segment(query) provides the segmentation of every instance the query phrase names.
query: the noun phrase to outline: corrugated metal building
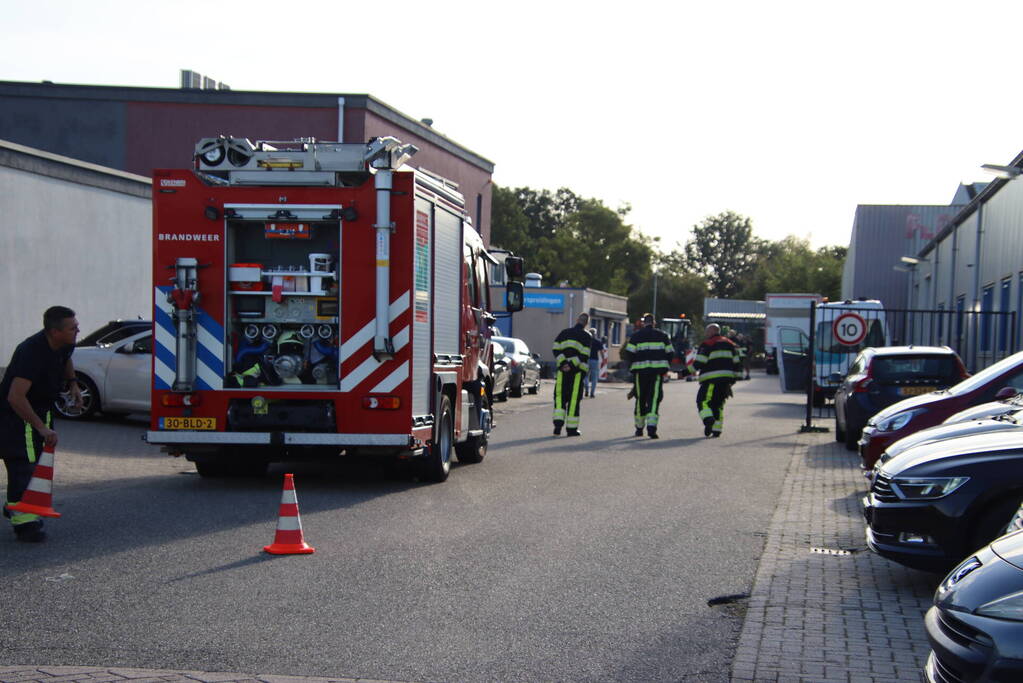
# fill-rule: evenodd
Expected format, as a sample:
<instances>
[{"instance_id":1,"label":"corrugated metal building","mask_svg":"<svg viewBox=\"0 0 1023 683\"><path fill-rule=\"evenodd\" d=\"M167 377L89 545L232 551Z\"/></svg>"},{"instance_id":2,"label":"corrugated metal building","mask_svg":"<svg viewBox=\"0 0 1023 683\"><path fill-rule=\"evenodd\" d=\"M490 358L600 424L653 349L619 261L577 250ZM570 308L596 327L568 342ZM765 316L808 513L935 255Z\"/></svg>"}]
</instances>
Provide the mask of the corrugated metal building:
<instances>
[{"instance_id":1,"label":"corrugated metal building","mask_svg":"<svg viewBox=\"0 0 1023 683\"><path fill-rule=\"evenodd\" d=\"M932 330L919 330L918 335L926 333L933 342L951 344L963 356L977 356L980 366L1020 349L1023 336L1023 232L1023 181L1017 177L1023 170L1023 151L1008 168L1007 177L990 182L965 205L932 240L914 254L919 263L907 265L911 294L910 304L913 308L949 311ZM991 315L1002 313L1016 316Z\"/></svg>"},{"instance_id":2,"label":"corrugated metal building","mask_svg":"<svg viewBox=\"0 0 1023 683\"><path fill-rule=\"evenodd\" d=\"M946 206L906 205L859 205L856 210L848 253L844 266L841 291L843 299L879 299L887 308L906 309L910 275L900 258L914 255L946 227L961 207L953 205ZM961 194L957 193L956 200L961 202Z\"/></svg>"},{"instance_id":3,"label":"corrugated metal building","mask_svg":"<svg viewBox=\"0 0 1023 683\"><path fill-rule=\"evenodd\" d=\"M766 316L765 301L719 298L704 298L703 320L704 324L716 323L720 325L725 325L739 332L752 336L756 344L763 345L763 332ZM697 337L701 336L703 330L697 330Z\"/></svg>"}]
</instances>

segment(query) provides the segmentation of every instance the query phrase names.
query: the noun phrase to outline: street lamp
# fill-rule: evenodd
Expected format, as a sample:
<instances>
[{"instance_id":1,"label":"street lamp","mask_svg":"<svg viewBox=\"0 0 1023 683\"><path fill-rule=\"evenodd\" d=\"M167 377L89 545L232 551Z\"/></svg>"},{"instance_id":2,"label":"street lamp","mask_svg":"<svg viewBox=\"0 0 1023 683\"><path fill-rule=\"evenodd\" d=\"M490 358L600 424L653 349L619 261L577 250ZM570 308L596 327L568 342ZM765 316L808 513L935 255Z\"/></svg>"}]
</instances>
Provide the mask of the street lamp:
<instances>
[{"instance_id":1,"label":"street lamp","mask_svg":"<svg viewBox=\"0 0 1023 683\"><path fill-rule=\"evenodd\" d=\"M993 164L982 164L981 168L996 175L997 177L1005 179L1011 179L1023 174L1023 169L1013 166L1009 166Z\"/></svg>"},{"instance_id":2,"label":"street lamp","mask_svg":"<svg viewBox=\"0 0 1023 683\"><path fill-rule=\"evenodd\" d=\"M653 291L652 314L656 324L657 316L657 300L658 278L658 269L654 267L653 272Z\"/></svg>"}]
</instances>

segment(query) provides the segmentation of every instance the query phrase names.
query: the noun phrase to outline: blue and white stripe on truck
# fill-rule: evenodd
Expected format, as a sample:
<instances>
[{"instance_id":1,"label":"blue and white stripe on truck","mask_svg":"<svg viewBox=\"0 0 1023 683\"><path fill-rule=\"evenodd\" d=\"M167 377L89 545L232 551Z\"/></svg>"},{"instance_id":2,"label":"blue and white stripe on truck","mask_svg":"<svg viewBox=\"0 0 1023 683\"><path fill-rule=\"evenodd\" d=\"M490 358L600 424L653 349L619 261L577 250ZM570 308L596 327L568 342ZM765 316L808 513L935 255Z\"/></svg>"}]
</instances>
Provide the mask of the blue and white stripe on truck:
<instances>
[{"instance_id":1,"label":"blue and white stripe on truck","mask_svg":"<svg viewBox=\"0 0 1023 683\"><path fill-rule=\"evenodd\" d=\"M170 390L175 380L177 362L176 355L176 325L173 318L173 305L166 300L173 287L169 286L155 287L154 312L155 331L154 340L154 389ZM197 338L196 389L203 390L223 389L224 360L224 328L200 307L196 305Z\"/></svg>"}]
</instances>

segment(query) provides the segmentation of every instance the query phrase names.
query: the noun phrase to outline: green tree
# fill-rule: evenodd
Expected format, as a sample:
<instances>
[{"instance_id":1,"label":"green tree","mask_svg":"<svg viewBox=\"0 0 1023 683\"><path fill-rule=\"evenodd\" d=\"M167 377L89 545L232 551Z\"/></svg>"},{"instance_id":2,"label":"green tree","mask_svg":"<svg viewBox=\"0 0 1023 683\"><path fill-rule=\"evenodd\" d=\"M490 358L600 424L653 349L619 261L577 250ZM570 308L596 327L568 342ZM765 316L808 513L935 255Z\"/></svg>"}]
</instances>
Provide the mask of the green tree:
<instances>
[{"instance_id":1,"label":"green tree","mask_svg":"<svg viewBox=\"0 0 1023 683\"><path fill-rule=\"evenodd\" d=\"M657 280L657 293L656 314L658 318L677 317L683 314L697 325L702 317L703 301L708 292L706 280L694 273L670 270L661 264ZM636 290L629 296L628 309L630 320L635 321L645 312L653 312L653 288L654 280L652 272L650 277Z\"/></svg>"},{"instance_id":2,"label":"green tree","mask_svg":"<svg viewBox=\"0 0 1023 683\"><path fill-rule=\"evenodd\" d=\"M842 273L847 247L828 246L813 250L807 239L789 236L781 240L770 244L763 252L748 286L742 291L742 297L762 299L767 292L800 292L819 293L834 300L840 298Z\"/></svg>"},{"instance_id":3,"label":"green tree","mask_svg":"<svg viewBox=\"0 0 1023 683\"><path fill-rule=\"evenodd\" d=\"M751 220L732 211L725 211L715 216L711 216L692 228L692 238L684 245L685 263L689 270L703 276L708 282L711 295L717 297L736 297L746 284L745 280L751 276L756 266L758 252L761 248L762 240L753 236Z\"/></svg>"},{"instance_id":4,"label":"green tree","mask_svg":"<svg viewBox=\"0 0 1023 683\"><path fill-rule=\"evenodd\" d=\"M527 270L540 273L547 284L552 286L564 281L574 286L587 287L624 295L630 293L648 279L653 255L652 240L638 232L625 222L630 209L627 205L615 210L606 207L600 200L581 198L565 187L555 192L533 190L525 187L511 189L494 186L491 241L494 246L510 249L526 260Z\"/></svg>"}]
</instances>

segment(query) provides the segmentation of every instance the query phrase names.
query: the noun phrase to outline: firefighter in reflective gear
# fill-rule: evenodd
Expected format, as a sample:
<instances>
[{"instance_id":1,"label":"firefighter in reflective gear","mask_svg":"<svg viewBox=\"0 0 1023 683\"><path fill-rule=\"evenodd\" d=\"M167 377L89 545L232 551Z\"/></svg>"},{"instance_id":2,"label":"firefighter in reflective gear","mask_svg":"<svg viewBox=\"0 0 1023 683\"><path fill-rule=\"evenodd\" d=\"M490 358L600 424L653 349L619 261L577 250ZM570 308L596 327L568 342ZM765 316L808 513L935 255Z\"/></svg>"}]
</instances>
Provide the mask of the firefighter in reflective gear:
<instances>
[{"instance_id":1,"label":"firefighter in reflective gear","mask_svg":"<svg viewBox=\"0 0 1023 683\"><path fill-rule=\"evenodd\" d=\"M664 375L669 371L673 348L668 335L654 326L654 316L648 312L641 318L643 326L633 334L622 353L623 358L630 362L630 371L633 375L634 386L630 393L635 399L634 422L636 437L642 436L644 427L649 438L658 439L657 429L659 416L659 407L663 394L662 387Z\"/></svg>"},{"instance_id":2,"label":"firefighter in reflective gear","mask_svg":"<svg viewBox=\"0 0 1023 683\"><path fill-rule=\"evenodd\" d=\"M729 339L721 335L720 326L711 323L705 330L705 338L698 350L694 360L694 368L699 374L700 385L696 399L700 417L704 425L704 433L706 437L719 437L722 431L724 402L732 395L731 388L741 372L741 360L737 346Z\"/></svg>"},{"instance_id":3,"label":"firefighter in reflective gear","mask_svg":"<svg viewBox=\"0 0 1023 683\"><path fill-rule=\"evenodd\" d=\"M60 396L62 387L66 386L69 403L79 410L83 404L72 361L72 355L79 328L74 311L61 305L46 310L43 316L43 330L26 339L16 347L0 386L0 456L4 461L8 477L6 505L18 503L30 483L37 461L44 446L57 446L57 434L53 429L50 407ZM8 510L5 504L3 514L10 519L16 539L25 542L40 542L44 540L43 521L37 514Z\"/></svg>"},{"instance_id":4,"label":"firefighter in reflective gear","mask_svg":"<svg viewBox=\"0 0 1023 683\"><path fill-rule=\"evenodd\" d=\"M590 317L585 312L578 316L575 326L562 331L557 335L553 347L553 353L558 367L554 391L553 434L559 436L564 425L567 436L579 436L579 412L583 389L583 380L587 372L592 338L586 328Z\"/></svg>"}]
</instances>

